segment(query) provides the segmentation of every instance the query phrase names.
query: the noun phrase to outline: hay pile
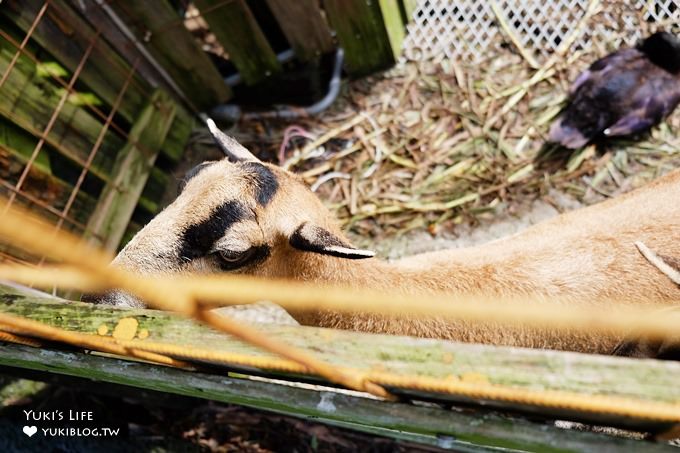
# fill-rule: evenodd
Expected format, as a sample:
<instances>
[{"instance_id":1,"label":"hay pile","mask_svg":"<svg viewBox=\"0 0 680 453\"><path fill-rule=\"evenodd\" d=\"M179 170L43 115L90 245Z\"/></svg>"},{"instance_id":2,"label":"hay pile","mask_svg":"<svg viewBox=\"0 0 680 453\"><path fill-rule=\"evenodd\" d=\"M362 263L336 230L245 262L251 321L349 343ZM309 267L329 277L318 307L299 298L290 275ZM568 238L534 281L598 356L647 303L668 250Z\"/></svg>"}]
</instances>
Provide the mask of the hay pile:
<instances>
[{"instance_id":1,"label":"hay pile","mask_svg":"<svg viewBox=\"0 0 680 453\"><path fill-rule=\"evenodd\" d=\"M561 109L569 83L595 59L614 49L598 42L593 51L572 51L557 55L536 71L510 44L478 65L450 61L402 62L386 73L349 83L338 101L319 117L302 119L294 123L242 123L236 137L252 150L271 157L285 167L301 174L351 232L378 238L415 229L427 229L433 234L454 229L456 225L491 217L501 209L510 210L519 202L543 196L552 188L566 193L585 203L590 203L640 185L680 164L680 109L668 121L640 140L618 140L597 149L591 146L540 167L534 160L539 152L545 152L544 139L551 123Z\"/></svg>"}]
</instances>

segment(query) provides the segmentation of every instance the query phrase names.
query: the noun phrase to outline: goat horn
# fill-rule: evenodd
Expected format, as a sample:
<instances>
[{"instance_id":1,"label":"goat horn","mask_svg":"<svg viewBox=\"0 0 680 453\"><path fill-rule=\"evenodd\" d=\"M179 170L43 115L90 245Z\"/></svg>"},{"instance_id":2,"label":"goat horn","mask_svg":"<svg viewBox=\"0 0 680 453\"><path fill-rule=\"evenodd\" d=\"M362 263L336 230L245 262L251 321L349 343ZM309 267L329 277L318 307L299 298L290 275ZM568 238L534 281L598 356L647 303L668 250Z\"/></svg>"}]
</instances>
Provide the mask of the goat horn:
<instances>
[{"instance_id":1,"label":"goat horn","mask_svg":"<svg viewBox=\"0 0 680 453\"><path fill-rule=\"evenodd\" d=\"M237 141L233 138L227 135L221 130L217 126L213 120L205 115L201 115L201 116L207 125L213 137L228 159L235 162L243 162L250 161L259 162L259 159Z\"/></svg>"}]
</instances>

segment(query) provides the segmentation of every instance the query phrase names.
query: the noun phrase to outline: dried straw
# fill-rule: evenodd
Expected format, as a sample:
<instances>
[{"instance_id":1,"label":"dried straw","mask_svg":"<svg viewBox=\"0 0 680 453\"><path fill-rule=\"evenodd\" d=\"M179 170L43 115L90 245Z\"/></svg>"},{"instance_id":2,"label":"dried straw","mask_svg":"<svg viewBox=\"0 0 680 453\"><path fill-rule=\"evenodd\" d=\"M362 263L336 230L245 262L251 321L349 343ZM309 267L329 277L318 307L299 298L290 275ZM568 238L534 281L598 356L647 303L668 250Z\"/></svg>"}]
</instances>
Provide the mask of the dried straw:
<instances>
[{"instance_id":1,"label":"dried straw","mask_svg":"<svg viewBox=\"0 0 680 453\"><path fill-rule=\"evenodd\" d=\"M549 189L558 189L585 203L591 203L638 186L680 164L680 141L674 132L680 130L680 111L676 111L667 122L639 141L618 140L599 150L589 147L570 155L567 163L557 168L537 168L534 159L543 146L548 129L563 105L569 83L593 61L616 48L612 42L595 42L589 51L572 46L576 34L536 70L533 58L528 61L511 45L490 54L483 64L448 61L402 62L386 73L352 82L336 104L319 117L303 119L295 123L317 139L295 137L288 142L283 166L301 174L351 231L376 238L421 228L432 232L493 215L500 210L546 194ZM277 155L288 122L250 123L240 125L239 139L247 145ZM578 33L596 25L622 30L619 15L593 1L585 17L574 28ZM644 34L652 31L648 24L641 24Z\"/></svg>"}]
</instances>

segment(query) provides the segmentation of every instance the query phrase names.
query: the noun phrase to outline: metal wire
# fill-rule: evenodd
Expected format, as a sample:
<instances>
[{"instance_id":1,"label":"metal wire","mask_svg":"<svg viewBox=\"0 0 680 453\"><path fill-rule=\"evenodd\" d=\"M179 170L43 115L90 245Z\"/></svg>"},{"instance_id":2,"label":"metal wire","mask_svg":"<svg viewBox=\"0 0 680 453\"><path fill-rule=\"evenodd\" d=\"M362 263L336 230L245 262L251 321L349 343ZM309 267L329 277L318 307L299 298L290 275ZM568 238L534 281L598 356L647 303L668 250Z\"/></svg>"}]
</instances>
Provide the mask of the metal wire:
<instances>
[{"instance_id":1,"label":"metal wire","mask_svg":"<svg viewBox=\"0 0 680 453\"><path fill-rule=\"evenodd\" d=\"M122 87L100 132L92 149L91 149L87 159L63 209L60 213L58 222L55 226L55 232L60 230L72 206L83 183L93 161L98 152L110 125L128 87L136 71L139 61L139 57L134 63ZM46 259L43 255L37 265L42 265Z\"/></svg>"},{"instance_id":2,"label":"metal wire","mask_svg":"<svg viewBox=\"0 0 680 453\"><path fill-rule=\"evenodd\" d=\"M100 132L93 147L90 152L77 181L65 206L61 213L60 219L55 228L57 231L61 228L64 218L68 213L87 174L109 128L112 123L115 114L119 107L125 93L136 71L139 60L138 58L134 63L122 87Z\"/></svg>"},{"instance_id":3,"label":"metal wire","mask_svg":"<svg viewBox=\"0 0 680 453\"><path fill-rule=\"evenodd\" d=\"M5 181L0 179L0 185L12 192L17 196L21 197L58 217L61 215L61 212L48 204L26 192L17 190L15 186ZM86 230L86 225L68 217L64 217L65 221L81 230L81 232ZM4 148L1 144L0 148Z\"/></svg>"},{"instance_id":4,"label":"metal wire","mask_svg":"<svg viewBox=\"0 0 680 453\"><path fill-rule=\"evenodd\" d=\"M64 92L50 118L45 128L41 134L40 138L29 159L18 181L15 186L16 190L11 192L7 205L4 210L5 214L16 198L16 193L20 191L30 171L32 166L44 144L46 139L62 109L85 64L91 53L95 43L99 36L98 31L90 42L70 80L67 91Z\"/></svg>"},{"instance_id":5,"label":"metal wire","mask_svg":"<svg viewBox=\"0 0 680 453\"><path fill-rule=\"evenodd\" d=\"M0 29L0 36L6 40L22 54L26 56L38 65L43 64L37 57L25 48L21 48L21 44L14 39L6 32ZM115 131L120 137L142 150L146 150L145 146L129 136L128 132L114 122L110 124L111 130ZM129 70L121 66L120 61L113 58L104 51L97 55L103 56L108 62L112 64L112 68L124 73L127 79ZM108 115L94 105L89 103L83 107L92 112L97 117L103 121L107 120ZM69 84L56 74L50 74L50 77L70 93L74 92L72 86L69 90ZM141 86L138 80L133 77L130 83L143 91L145 87ZM82 165L84 163L78 162Z\"/></svg>"},{"instance_id":6,"label":"metal wire","mask_svg":"<svg viewBox=\"0 0 680 453\"><path fill-rule=\"evenodd\" d=\"M111 130L130 144L144 150L145 146L129 136L129 132L116 123L115 119L131 84L143 89L136 77L140 57L129 68L102 50L96 53L97 57L103 56L111 64L111 68L118 71L125 71L125 80L107 114L92 103L86 103L82 110L91 112L95 118L102 120L102 126L85 159L81 157L85 150L73 150L59 142L51 133L69 97L77 92L75 87L86 63L101 42L99 30L91 33L86 30L73 29L77 34L70 39L86 40L86 49L68 81L51 71L48 78L65 89L43 129L39 130L23 117L5 108L0 108L0 113L12 122L38 139L37 143L16 182L0 180L0 186L8 191L9 205L18 198L43 210L55 217L55 231L60 230L65 223L82 234L87 231L87 226L69 215L72 210L88 174L92 174L105 183L111 183L112 178L97 168L92 168L93 162L104 144L107 133ZM34 168L36 160L46 144L80 167L80 174L71 187L63 208L56 207L24 189ZM41 65L42 61L26 48L31 39L35 39L34 33L46 12L53 20L60 15L60 7L54 4L50 6L50 0L46 0L37 13L21 42L19 42L5 30L0 30L0 36L15 48L16 50L0 81L0 87L8 80L14 67L21 56L25 56L37 65ZM0 256L0 261L26 261L19 259L13 260L9 258L12 254L5 251ZM1 149L14 155L14 152L1 144ZM64 128L73 128L72 124L64 123ZM39 260L39 264L44 263L44 257Z\"/></svg>"},{"instance_id":7,"label":"metal wire","mask_svg":"<svg viewBox=\"0 0 680 453\"><path fill-rule=\"evenodd\" d=\"M26 45L29 41L33 33L44 14L49 4L49 0L46 0L45 2L39 11L26 34L24 39L18 47L19 51L23 51ZM3 86L14 66L19 58L20 52L17 52L13 57L5 72L0 80L0 88Z\"/></svg>"},{"instance_id":8,"label":"metal wire","mask_svg":"<svg viewBox=\"0 0 680 453\"><path fill-rule=\"evenodd\" d=\"M0 262L7 262L25 265L28 266L33 266L33 264L25 260L19 258L0 249Z\"/></svg>"},{"instance_id":9,"label":"metal wire","mask_svg":"<svg viewBox=\"0 0 680 453\"><path fill-rule=\"evenodd\" d=\"M6 40L18 50L18 52L26 56L30 59L37 65L42 64L42 61L29 51L25 49L20 49L20 44L0 28L0 37ZM93 104L89 104L85 107L97 116L99 119L106 120L107 115ZM68 83L59 76L55 74L50 73L50 77L70 93L74 91L68 91ZM110 127L124 139L128 139L128 133L122 128L114 123L112 123Z\"/></svg>"}]
</instances>

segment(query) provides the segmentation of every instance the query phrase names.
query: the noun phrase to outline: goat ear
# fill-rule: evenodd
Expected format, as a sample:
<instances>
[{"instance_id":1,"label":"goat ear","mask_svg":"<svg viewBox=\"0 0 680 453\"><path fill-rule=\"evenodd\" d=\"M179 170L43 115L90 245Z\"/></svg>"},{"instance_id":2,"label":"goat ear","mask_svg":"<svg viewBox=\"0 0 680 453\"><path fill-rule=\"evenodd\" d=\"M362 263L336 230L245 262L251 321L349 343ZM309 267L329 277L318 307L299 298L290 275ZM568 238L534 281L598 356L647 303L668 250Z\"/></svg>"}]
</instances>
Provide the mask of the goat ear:
<instances>
[{"instance_id":1,"label":"goat ear","mask_svg":"<svg viewBox=\"0 0 680 453\"><path fill-rule=\"evenodd\" d=\"M204 115L202 115L215 141L230 161L235 162L259 162L261 161L237 141L220 130L212 119Z\"/></svg>"},{"instance_id":2,"label":"goat ear","mask_svg":"<svg viewBox=\"0 0 680 453\"><path fill-rule=\"evenodd\" d=\"M375 257L375 252L368 250L356 249L352 245L348 244L324 228L306 223L302 223L295 231L289 240L290 245L296 249L343 258L352 259L360 259Z\"/></svg>"}]
</instances>

